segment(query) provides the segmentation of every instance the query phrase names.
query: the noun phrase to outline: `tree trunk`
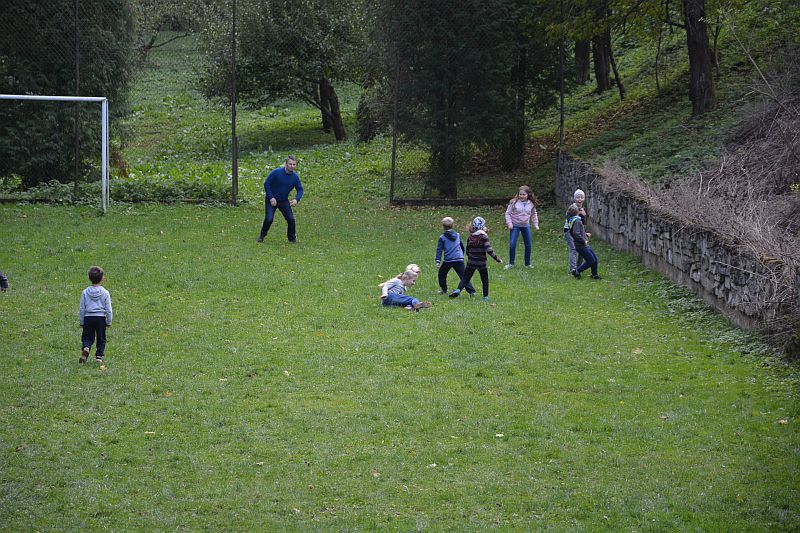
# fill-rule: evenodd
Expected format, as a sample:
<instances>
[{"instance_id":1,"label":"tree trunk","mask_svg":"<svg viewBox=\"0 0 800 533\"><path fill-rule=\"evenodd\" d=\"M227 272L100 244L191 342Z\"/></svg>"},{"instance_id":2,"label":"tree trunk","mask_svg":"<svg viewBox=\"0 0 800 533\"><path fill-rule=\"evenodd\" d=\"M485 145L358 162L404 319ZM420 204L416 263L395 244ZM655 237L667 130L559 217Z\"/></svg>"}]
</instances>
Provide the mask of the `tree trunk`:
<instances>
[{"instance_id":1,"label":"tree trunk","mask_svg":"<svg viewBox=\"0 0 800 533\"><path fill-rule=\"evenodd\" d=\"M329 128L333 129L334 134L336 141L341 141L346 139L346 133L341 115L338 97L333 87L327 78L322 78L319 83L320 91L320 110L324 120L328 119Z\"/></svg>"},{"instance_id":2,"label":"tree trunk","mask_svg":"<svg viewBox=\"0 0 800 533\"><path fill-rule=\"evenodd\" d=\"M505 141L502 147L501 168L505 171L510 171L520 167L523 163L525 147L525 119L527 87L526 75L527 71L527 49L521 43L517 64L513 74L515 84L514 99L515 114L509 125Z\"/></svg>"},{"instance_id":3,"label":"tree trunk","mask_svg":"<svg viewBox=\"0 0 800 533\"><path fill-rule=\"evenodd\" d=\"M601 93L611 88L610 71L610 64L605 43L605 33L592 37L592 51L595 75L597 86L597 92Z\"/></svg>"},{"instance_id":4,"label":"tree trunk","mask_svg":"<svg viewBox=\"0 0 800 533\"><path fill-rule=\"evenodd\" d=\"M330 133L332 129L332 125L330 117L330 108L328 84L321 81L318 85L319 103L320 113L321 111L322 128L325 133Z\"/></svg>"},{"instance_id":5,"label":"tree trunk","mask_svg":"<svg viewBox=\"0 0 800 533\"><path fill-rule=\"evenodd\" d=\"M588 82L590 77L591 61L590 55L591 49L590 40L580 40L575 42L575 74L576 82L582 85Z\"/></svg>"},{"instance_id":6,"label":"tree trunk","mask_svg":"<svg viewBox=\"0 0 800 533\"><path fill-rule=\"evenodd\" d=\"M624 100L625 96L625 89L618 70L615 58L614 58L611 41L610 31L605 34L605 42L607 54L610 61L618 88L621 100Z\"/></svg>"},{"instance_id":7,"label":"tree trunk","mask_svg":"<svg viewBox=\"0 0 800 533\"><path fill-rule=\"evenodd\" d=\"M690 79L689 94L692 105L692 117L699 117L711 109L714 101L714 89L712 73L713 62L708 37L708 29L705 19L705 0L683 0L683 6L687 39L687 44L690 68Z\"/></svg>"},{"instance_id":8,"label":"tree trunk","mask_svg":"<svg viewBox=\"0 0 800 533\"><path fill-rule=\"evenodd\" d=\"M437 108L434 114L436 118L436 136L431 140L430 153L430 174L429 184L439 192L445 198L457 199L457 177L461 167L461 160L455 136L451 130L452 121L451 119L452 103L444 96L437 99Z\"/></svg>"}]
</instances>

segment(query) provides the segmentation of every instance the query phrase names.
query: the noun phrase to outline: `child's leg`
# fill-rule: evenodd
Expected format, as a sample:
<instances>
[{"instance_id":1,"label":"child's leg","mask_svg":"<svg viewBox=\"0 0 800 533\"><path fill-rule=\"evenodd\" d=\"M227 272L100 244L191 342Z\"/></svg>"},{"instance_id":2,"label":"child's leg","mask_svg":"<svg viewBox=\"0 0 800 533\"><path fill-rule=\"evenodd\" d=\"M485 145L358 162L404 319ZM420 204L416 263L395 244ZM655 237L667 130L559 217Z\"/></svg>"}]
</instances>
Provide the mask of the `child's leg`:
<instances>
[{"instance_id":1,"label":"child's leg","mask_svg":"<svg viewBox=\"0 0 800 533\"><path fill-rule=\"evenodd\" d=\"M586 246L587 247L575 248L578 254L585 262L579 265L575 272L580 273L592 266L592 260L591 258L593 254L590 247Z\"/></svg>"},{"instance_id":2,"label":"child's leg","mask_svg":"<svg viewBox=\"0 0 800 533\"><path fill-rule=\"evenodd\" d=\"M483 268L478 270L481 279L483 292L483 297L488 299L489 291L489 283L488 268Z\"/></svg>"},{"instance_id":3,"label":"child's leg","mask_svg":"<svg viewBox=\"0 0 800 533\"><path fill-rule=\"evenodd\" d=\"M95 354L96 358L101 358L105 355L106 339L106 328L105 317L97 317L100 319L96 326L96 331L97 341L96 350Z\"/></svg>"},{"instance_id":4,"label":"child's leg","mask_svg":"<svg viewBox=\"0 0 800 533\"><path fill-rule=\"evenodd\" d=\"M95 341L97 330L98 318L105 320L104 317L98 317L88 316L84 318L84 323L82 331L82 348L91 348Z\"/></svg>"},{"instance_id":5,"label":"child's leg","mask_svg":"<svg viewBox=\"0 0 800 533\"><path fill-rule=\"evenodd\" d=\"M465 276L465 266L462 261L458 261L453 263L453 268L457 273L460 280L463 280ZM467 292L472 295L476 292L470 280L468 280L464 287Z\"/></svg>"},{"instance_id":6,"label":"child's leg","mask_svg":"<svg viewBox=\"0 0 800 533\"><path fill-rule=\"evenodd\" d=\"M513 265L515 262L516 248L521 227L514 226L510 231L509 258L508 265Z\"/></svg>"},{"instance_id":7,"label":"child's leg","mask_svg":"<svg viewBox=\"0 0 800 533\"><path fill-rule=\"evenodd\" d=\"M404 307L410 305L414 305L419 302L418 300L409 296L404 294L394 293L388 293L387 297L383 301L383 306L400 306Z\"/></svg>"},{"instance_id":8,"label":"child's leg","mask_svg":"<svg viewBox=\"0 0 800 533\"><path fill-rule=\"evenodd\" d=\"M521 233L523 238L525 250L525 265L527 266L531 265L532 243L532 231L530 225L525 227L521 228Z\"/></svg>"},{"instance_id":9,"label":"child's leg","mask_svg":"<svg viewBox=\"0 0 800 533\"><path fill-rule=\"evenodd\" d=\"M453 264L449 262L443 262L440 266L438 272L438 280L440 288L443 292L447 293L447 275L449 271L453 266Z\"/></svg>"},{"instance_id":10,"label":"child's leg","mask_svg":"<svg viewBox=\"0 0 800 533\"><path fill-rule=\"evenodd\" d=\"M459 284L458 289L460 291L464 289L467 285L471 285L470 282L473 275L474 275L475 269L471 267L466 267L462 278Z\"/></svg>"},{"instance_id":11,"label":"child's leg","mask_svg":"<svg viewBox=\"0 0 800 533\"><path fill-rule=\"evenodd\" d=\"M598 259L595 253L591 247L587 245L586 249L590 257L587 261L590 265L591 271L592 276L598 276Z\"/></svg>"},{"instance_id":12,"label":"child's leg","mask_svg":"<svg viewBox=\"0 0 800 533\"><path fill-rule=\"evenodd\" d=\"M565 230L564 235L568 246L569 252L569 266L570 272L577 270L577 262L578 254L574 245L574 241L570 232Z\"/></svg>"}]
</instances>

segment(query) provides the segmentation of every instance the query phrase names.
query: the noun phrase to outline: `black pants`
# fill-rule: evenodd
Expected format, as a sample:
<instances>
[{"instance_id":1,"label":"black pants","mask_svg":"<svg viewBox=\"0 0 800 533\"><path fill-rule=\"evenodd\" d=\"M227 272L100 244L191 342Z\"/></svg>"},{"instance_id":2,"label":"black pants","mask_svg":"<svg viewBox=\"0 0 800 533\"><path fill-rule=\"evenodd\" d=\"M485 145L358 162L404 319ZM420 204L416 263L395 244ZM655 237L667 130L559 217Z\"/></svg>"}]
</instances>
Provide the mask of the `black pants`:
<instances>
[{"instance_id":1,"label":"black pants","mask_svg":"<svg viewBox=\"0 0 800 533\"><path fill-rule=\"evenodd\" d=\"M439 268L438 273L438 279L440 287L443 292L447 292L447 275L451 269L455 270L459 278L459 282L463 279L465 270L464 261L452 261L450 262L443 262ZM474 294L475 290L471 283L467 283L465 287L468 293Z\"/></svg>"},{"instance_id":2,"label":"black pants","mask_svg":"<svg viewBox=\"0 0 800 533\"><path fill-rule=\"evenodd\" d=\"M478 269L467 266L463 277L459 285L459 290L463 289L468 286L471 286L470 282L472 277L476 270L479 272L482 284L483 294L484 297L488 297L489 293L489 285L488 268L486 267Z\"/></svg>"},{"instance_id":3,"label":"black pants","mask_svg":"<svg viewBox=\"0 0 800 533\"><path fill-rule=\"evenodd\" d=\"M104 356L106 344L106 321L105 316L85 316L82 334L82 348L91 348L96 336L97 345L96 350L96 356L100 357Z\"/></svg>"},{"instance_id":4,"label":"black pants","mask_svg":"<svg viewBox=\"0 0 800 533\"><path fill-rule=\"evenodd\" d=\"M290 242L296 241L296 222L289 200L277 201L277 206L273 207L268 199L265 199L265 216L260 235L262 239L266 236L274 220L276 210L280 210L287 223L287 237Z\"/></svg>"}]
</instances>

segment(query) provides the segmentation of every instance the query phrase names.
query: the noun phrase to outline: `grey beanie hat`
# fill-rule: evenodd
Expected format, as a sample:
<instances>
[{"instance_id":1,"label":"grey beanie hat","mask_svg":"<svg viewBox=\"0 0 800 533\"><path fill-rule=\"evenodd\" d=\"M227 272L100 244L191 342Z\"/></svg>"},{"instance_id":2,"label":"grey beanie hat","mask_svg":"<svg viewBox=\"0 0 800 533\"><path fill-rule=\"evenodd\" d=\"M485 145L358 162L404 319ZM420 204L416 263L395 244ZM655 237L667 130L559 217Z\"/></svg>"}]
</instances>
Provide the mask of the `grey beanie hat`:
<instances>
[{"instance_id":1,"label":"grey beanie hat","mask_svg":"<svg viewBox=\"0 0 800 533\"><path fill-rule=\"evenodd\" d=\"M577 197L581 197L585 198L585 194L583 190L577 188L573 195L573 200L579 198Z\"/></svg>"}]
</instances>

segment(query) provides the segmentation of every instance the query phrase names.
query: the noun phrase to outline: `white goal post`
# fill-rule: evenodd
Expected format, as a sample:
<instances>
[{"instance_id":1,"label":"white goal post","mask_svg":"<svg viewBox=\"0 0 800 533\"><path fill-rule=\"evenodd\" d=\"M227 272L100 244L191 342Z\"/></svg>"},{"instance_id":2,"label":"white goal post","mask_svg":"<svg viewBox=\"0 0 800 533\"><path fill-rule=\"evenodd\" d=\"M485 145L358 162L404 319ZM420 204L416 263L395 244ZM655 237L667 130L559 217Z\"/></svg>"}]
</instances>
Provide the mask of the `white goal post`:
<instances>
[{"instance_id":1,"label":"white goal post","mask_svg":"<svg viewBox=\"0 0 800 533\"><path fill-rule=\"evenodd\" d=\"M18 95L0 94L0 100L28 100L51 101L82 102L100 102L102 111L102 158L101 165L102 169L101 200L102 210L104 214L108 206L109 193L108 188L108 157L109 153L108 146L108 101L106 97L53 96L23 95Z\"/></svg>"}]
</instances>

